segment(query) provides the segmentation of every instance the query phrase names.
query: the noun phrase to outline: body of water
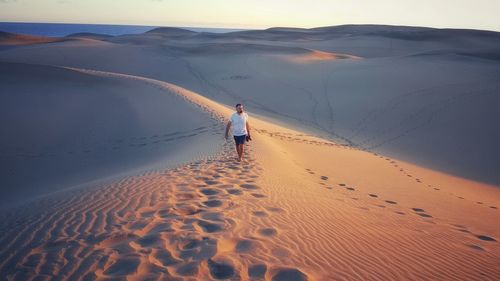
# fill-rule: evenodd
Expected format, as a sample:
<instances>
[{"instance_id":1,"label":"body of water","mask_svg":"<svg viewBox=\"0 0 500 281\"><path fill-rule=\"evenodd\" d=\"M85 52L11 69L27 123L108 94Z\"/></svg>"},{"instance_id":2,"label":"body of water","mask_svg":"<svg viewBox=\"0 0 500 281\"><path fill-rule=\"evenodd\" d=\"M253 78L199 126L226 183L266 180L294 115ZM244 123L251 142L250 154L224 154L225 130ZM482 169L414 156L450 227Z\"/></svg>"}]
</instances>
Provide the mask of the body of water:
<instances>
[{"instance_id":1,"label":"body of water","mask_svg":"<svg viewBox=\"0 0 500 281\"><path fill-rule=\"evenodd\" d=\"M0 31L14 33L59 37L65 36L76 33L94 33L112 35L134 34L143 33L161 26L119 25L97 24L76 24L54 23L30 23L8 22L0 22ZM211 28L185 27L177 27L200 32L222 33L240 31L244 29Z\"/></svg>"}]
</instances>

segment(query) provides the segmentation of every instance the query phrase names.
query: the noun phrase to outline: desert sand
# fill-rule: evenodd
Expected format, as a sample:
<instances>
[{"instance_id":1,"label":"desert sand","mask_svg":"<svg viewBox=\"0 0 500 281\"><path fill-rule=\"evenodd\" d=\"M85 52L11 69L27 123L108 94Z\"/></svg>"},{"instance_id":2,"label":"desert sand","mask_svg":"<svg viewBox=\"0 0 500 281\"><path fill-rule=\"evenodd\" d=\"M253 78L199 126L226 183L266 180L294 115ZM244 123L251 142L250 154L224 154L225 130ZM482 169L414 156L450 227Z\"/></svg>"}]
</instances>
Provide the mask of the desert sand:
<instances>
[{"instance_id":1,"label":"desert sand","mask_svg":"<svg viewBox=\"0 0 500 281\"><path fill-rule=\"evenodd\" d=\"M280 28L215 35L166 28L142 34L112 37L82 34L50 44L18 45L0 50L2 116L2 155L2 195L10 196L10 201L24 201L3 210L0 225L0 276L8 280L355 280L496 280L500 279L499 212L500 203L497 120L495 110L499 106L498 59L492 48L500 38L495 32L380 26L342 26L307 30ZM249 112L253 139L246 147L248 155L242 164L236 161L232 142L223 142L223 127L236 102L243 102ZM88 166L83 163L85 151L74 150L89 146ZM70 151L82 153L73 157L58 155ZM184 137L170 141L168 133ZM113 151L117 139L126 142ZM158 139L167 139L165 145L154 145ZM39 124L50 124L56 127L39 129Z\"/></svg>"}]
</instances>

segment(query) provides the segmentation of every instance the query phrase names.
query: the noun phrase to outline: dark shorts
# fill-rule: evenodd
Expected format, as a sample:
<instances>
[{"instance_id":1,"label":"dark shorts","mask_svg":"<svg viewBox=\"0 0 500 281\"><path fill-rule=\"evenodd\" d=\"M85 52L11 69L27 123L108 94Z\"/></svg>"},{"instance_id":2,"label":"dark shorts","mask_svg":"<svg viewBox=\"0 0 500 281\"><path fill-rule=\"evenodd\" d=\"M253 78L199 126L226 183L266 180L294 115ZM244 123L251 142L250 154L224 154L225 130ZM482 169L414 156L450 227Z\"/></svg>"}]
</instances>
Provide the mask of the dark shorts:
<instances>
[{"instance_id":1,"label":"dark shorts","mask_svg":"<svg viewBox=\"0 0 500 281\"><path fill-rule=\"evenodd\" d=\"M239 136L234 136L234 141L235 139L236 144L244 144L246 140L246 135L243 135Z\"/></svg>"}]
</instances>

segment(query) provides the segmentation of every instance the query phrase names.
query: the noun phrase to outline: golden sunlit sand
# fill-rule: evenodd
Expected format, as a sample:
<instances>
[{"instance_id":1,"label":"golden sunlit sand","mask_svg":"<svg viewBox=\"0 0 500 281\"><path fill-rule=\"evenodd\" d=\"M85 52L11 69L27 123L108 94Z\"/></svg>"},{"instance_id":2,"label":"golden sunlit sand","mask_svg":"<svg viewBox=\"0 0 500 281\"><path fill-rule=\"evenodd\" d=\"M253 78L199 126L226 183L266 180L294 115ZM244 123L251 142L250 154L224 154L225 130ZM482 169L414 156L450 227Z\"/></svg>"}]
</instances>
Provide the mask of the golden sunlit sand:
<instances>
[{"instance_id":1,"label":"golden sunlit sand","mask_svg":"<svg viewBox=\"0 0 500 281\"><path fill-rule=\"evenodd\" d=\"M297 55L290 58L291 61L299 63L307 63L321 61L325 61L343 59L362 59L359 57L351 55L335 53L325 52L317 50L312 50L309 52L301 55Z\"/></svg>"},{"instance_id":2,"label":"golden sunlit sand","mask_svg":"<svg viewBox=\"0 0 500 281\"><path fill-rule=\"evenodd\" d=\"M498 218L499 192L495 187L471 182L367 152L361 151L253 118L254 140L247 145L248 155L242 164L235 161L232 143L226 143L223 150L215 156L170 170L155 171L124 178L94 189L69 191L64 195L35 202L36 209L5 213L3 235L9 242L4 245L4 251L11 253L0 265L9 269L8 280L28 280L35 277L52 276L69 280L82 279L106 280L125 277L129 280L225 279L305 280L414 279L497 279L500 250L496 239L500 234L495 224ZM175 85L143 77L71 68L92 75L139 81L162 88L166 94L181 95L187 102L194 103L219 122L223 122L231 109ZM27 218L24 224L16 224L18 215Z\"/></svg>"}]
</instances>

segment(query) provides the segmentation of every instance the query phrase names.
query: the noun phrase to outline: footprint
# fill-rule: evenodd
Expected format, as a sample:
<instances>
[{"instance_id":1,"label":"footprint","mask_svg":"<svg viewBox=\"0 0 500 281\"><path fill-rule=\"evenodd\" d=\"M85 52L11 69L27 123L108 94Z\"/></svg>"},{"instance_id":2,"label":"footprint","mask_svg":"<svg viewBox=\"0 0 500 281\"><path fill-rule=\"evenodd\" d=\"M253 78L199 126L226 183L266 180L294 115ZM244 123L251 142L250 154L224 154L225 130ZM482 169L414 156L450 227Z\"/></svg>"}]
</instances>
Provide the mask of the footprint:
<instances>
[{"instance_id":1,"label":"footprint","mask_svg":"<svg viewBox=\"0 0 500 281\"><path fill-rule=\"evenodd\" d=\"M213 223L208 222L206 221L200 220L199 219L198 224L205 232L210 233L218 232L223 230L223 228L221 225Z\"/></svg>"},{"instance_id":2,"label":"footprint","mask_svg":"<svg viewBox=\"0 0 500 281\"><path fill-rule=\"evenodd\" d=\"M267 216L267 213L266 213L262 211L254 211L253 214L254 215L258 217L263 217Z\"/></svg>"},{"instance_id":3,"label":"footprint","mask_svg":"<svg viewBox=\"0 0 500 281\"><path fill-rule=\"evenodd\" d=\"M258 278L263 279L267 270L267 265L265 264L256 264L249 266L248 271L248 273L249 277L254 278Z\"/></svg>"},{"instance_id":4,"label":"footprint","mask_svg":"<svg viewBox=\"0 0 500 281\"><path fill-rule=\"evenodd\" d=\"M235 274L235 270L233 266L231 264L222 262L218 263L212 260L213 259L208 259L208 265L210 272L211 276L216 279L225 279L233 277Z\"/></svg>"},{"instance_id":5,"label":"footprint","mask_svg":"<svg viewBox=\"0 0 500 281\"><path fill-rule=\"evenodd\" d=\"M198 262L192 262L179 266L176 271L177 273L178 274L182 276L192 276L197 274L198 272Z\"/></svg>"},{"instance_id":6,"label":"footprint","mask_svg":"<svg viewBox=\"0 0 500 281\"><path fill-rule=\"evenodd\" d=\"M260 234L264 236L273 236L277 234L277 230L273 228L263 228L258 231L259 233Z\"/></svg>"},{"instance_id":7,"label":"footprint","mask_svg":"<svg viewBox=\"0 0 500 281\"><path fill-rule=\"evenodd\" d=\"M205 195L214 195L219 193L219 191L215 189L202 189L201 192Z\"/></svg>"},{"instance_id":8,"label":"footprint","mask_svg":"<svg viewBox=\"0 0 500 281\"><path fill-rule=\"evenodd\" d=\"M351 187L346 187L347 190L354 191L355 189Z\"/></svg>"},{"instance_id":9,"label":"footprint","mask_svg":"<svg viewBox=\"0 0 500 281\"><path fill-rule=\"evenodd\" d=\"M257 198L262 198L267 197L265 195L256 193L252 193L251 195Z\"/></svg>"},{"instance_id":10,"label":"footprint","mask_svg":"<svg viewBox=\"0 0 500 281\"><path fill-rule=\"evenodd\" d=\"M266 209L272 212L281 212L284 210L278 207L266 207Z\"/></svg>"},{"instance_id":11,"label":"footprint","mask_svg":"<svg viewBox=\"0 0 500 281\"><path fill-rule=\"evenodd\" d=\"M413 211L418 212L425 212L423 209L419 208L412 208Z\"/></svg>"},{"instance_id":12,"label":"footprint","mask_svg":"<svg viewBox=\"0 0 500 281\"><path fill-rule=\"evenodd\" d=\"M194 239L189 239L184 243L180 245L180 249L185 250L190 250L196 248L200 246L200 240Z\"/></svg>"},{"instance_id":13,"label":"footprint","mask_svg":"<svg viewBox=\"0 0 500 281\"><path fill-rule=\"evenodd\" d=\"M496 242L497 240L491 237L484 235L474 235L479 239L485 241L492 242Z\"/></svg>"},{"instance_id":14,"label":"footprint","mask_svg":"<svg viewBox=\"0 0 500 281\"><path fill-rule=\"evenodd\" d=\"M249 252L254 248L256 247L256 242L253 241L248 239L243 239L239 241L238 241L235 247L236 251L240 253Z\"/></svg>"},{"instance_id":15,"label":"footprint","mask_svg":"<svg viewBox=\"0 0 500 281\"><path fill-rule=\"evenodd\" d=\"M157 260L164 266L169 266L180 263L182 261L181 260L174 258L169 251L162 249L160 250L156 250L154 255L156 260Z\"/></svg>"},{"instance_id":16,"label":"footprint","mask_svg":"<svg viewBox=\"0 0 500 281\"><path fill-rule=\"evenodd\" d=\"M181 200L188 200L193 199L197 197L198 196L192 193L179 193L176 197Z\"/></svg>"},{"instance_id":17,"label":"footprint","mask_svg":"<svg viewBox=\"0 0 500 281\"><path fill-rule=\"evenodd\" d=\"M276 274L274 274L271 280L274 281L307 281L308 279L307 275L306 275L299 270L294 268L282 268L278 270L277 270Z\"/></svg>"},{"instance_id":18,"label":"footprint","mask_svg":"<svg viewBox=\"0 0 500 281\"><path fill-rule=\"evenodd\" d=\"M481 251L483 251L485 250L481 247L477 245L469 244L467 244L465 245L473 249Z\"/></svg>"},{"instance_id":19,"label":"footprint","mask_svg":"<svg viewBox=\"0 0 500 281\"><path fill-rule=\"evenodd\" d=\"M155 213L157 211L148 211L140 213L140 215L139 216L143 218L152 217Z\"/></svg>"},{"instance_id":20,"label":"footprint","mask_svg":"<svg viewBox=\"0 0 500 281\"><path fill-rule=\"evenodd\" d=\"M257 186L258 185L250 184L240 184L241 187L246 189L255 190L261 188Z\"/></svg>"},{"instance_id":21,"label":"footprint","mask_svg":"<svg viewBox=\"0 0 500 281\"><path fill-rule=\"evenodd\" d=\"M328 180L328 177L326 176L321 176L321 179L324 180Z\"/></svg>"},{"instance_id":22,"label":"footprint","mask_svg":"<svg viewBox=\"0 0 500 281\"><path fill-rule=\"evenodd\" d=\"M222 213L218 212L208 212L210 213L206 213L201 216L203 219L211 221L222 222L224 221L224 217Z\"/></svg>"},{"instance_id":23,"label":"footprint","mask_svg":"<svg viewBox=\"0 0 500 281\"><path fill-rule=\"evenodd\" d=\"M343 187L347 185L343 183L341 183L339 184L338 185Z\"/></svg>"},{"instance_id":24,"label":"footprint","mask_svg":"<svg viewBox=\"0 0 500 281\"><path fill-rule=\"evenodd\" d=\"M368 194L370 197L377 198L378 196L379 195L373 194Z\"/></svg>"},{"instance_id":25,"label":"footprint","mask_svg":"<svg viewBox=\"0 0 500 281\"><path fill-rule=\"evenodd\" d=\"M208 207L220 207L222 205L222 201L215 199L211 200L208 200L203 202L204 205Z\"/></svg>"},{"instance_id":26,"label":"footprint","mask_svg":"<svg viewBox=\"0 0 500 281\"><path fill-rule=\"evenodd\" d=\"M416 214L422 217L431 218L432 218L432 216L428 214L424 213L418 213Z\"/></svg>"},{"instance_id":27,"label":"footprint","mask_svg":"<svg viewBox=\"0 0 500 281\"><path fill-rule=\"evenodd\" d=\"M153 246L157 245L161 245L162 241L161 237L158 234L154 233L153 234L149 234L145 236L138 239L137 242L137 243L143 247L148 248L153 248Z\"/></svg>"},{"instance_id":28,"label":"footprint","mask_svg":"<svg viewBox=\"0 0 500 281\"><path fill-rule=\"evenodd\" d=\"M393 204L397 204L397 202L389 200L385 200L386 203Z\"/></svg>"},{"instance_id":29,"label":"footprint","mask_svg":"<svg viewBox=\"0 0 500 281\"><path fill-rule=\"evenodd\" d=\"M235 195L241 195L242 193L242 191L238 189L229 189L226 191L230 194Z\"/></svg>"}]
</instances>

